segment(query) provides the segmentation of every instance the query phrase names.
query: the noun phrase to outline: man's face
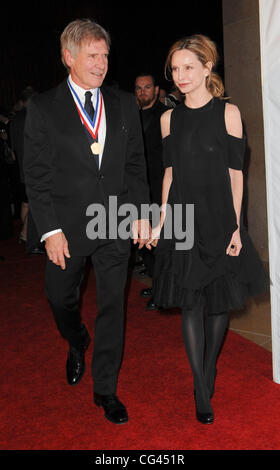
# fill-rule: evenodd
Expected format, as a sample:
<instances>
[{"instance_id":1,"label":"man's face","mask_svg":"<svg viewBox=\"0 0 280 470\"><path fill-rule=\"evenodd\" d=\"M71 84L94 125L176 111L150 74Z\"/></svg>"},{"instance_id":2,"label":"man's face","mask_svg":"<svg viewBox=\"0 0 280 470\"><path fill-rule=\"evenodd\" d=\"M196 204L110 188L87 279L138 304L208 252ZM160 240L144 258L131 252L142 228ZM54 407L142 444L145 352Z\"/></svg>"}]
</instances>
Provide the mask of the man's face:
<instances>
[{"instance_id":1,"label":"man's face","mask_svg":"<svg viewBox=\"0 0 280 470\"><path fill-rule=\"evenodd\" d=\"M91 40L82 42L80 49L76 51L76 53L70 52L67 48L64 52L65 61L70 69L71 76L74 82L81 87L88 90L99 87L101 86L108 70L108 48L105 39L96 40L92 39Z\"/></svg>"},{"instance_id":2,"label":"man's face","mask_svg":"<svg viewBox=\"0 0 280 470\"><path fill-rule=\"evenodd\" d=\"M156 100L158 92L158 87L154 87L153 80L151 76L144 76L142 77L138 77L136 78L135 87L135 95L140 107L143 109L148 108L152 106Z\"/></svg>"}]
</instances>

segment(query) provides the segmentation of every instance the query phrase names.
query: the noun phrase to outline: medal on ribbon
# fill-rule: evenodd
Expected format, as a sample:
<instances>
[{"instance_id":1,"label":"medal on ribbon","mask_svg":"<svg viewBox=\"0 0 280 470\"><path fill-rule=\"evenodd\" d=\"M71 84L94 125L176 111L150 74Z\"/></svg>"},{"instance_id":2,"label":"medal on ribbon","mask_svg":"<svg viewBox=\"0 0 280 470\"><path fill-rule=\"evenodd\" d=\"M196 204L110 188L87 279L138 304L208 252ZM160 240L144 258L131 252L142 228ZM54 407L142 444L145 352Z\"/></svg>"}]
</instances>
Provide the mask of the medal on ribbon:
<instances>
[{"instance_id":1,"label":"medal on ribbon","mask_svg":"<svg viewBox=\"0 0 280 470\"><path fill-rule=\"evenodd\" d=\"M77 94L71 84L68 77L67 83L73 95L74 100L80 117L83 123L92 137L94 141L90 146L91 150L94 155L98 155L101 153L102 147L100 143L96 141L100 124L103 104L103 100L102 95L99 88L97 90L97 98L94 116L92 120L84 108Z\"/></svg>"},{"instance_id":2,"label":"medal on ribbon","mask_svg":"<svg viewBox=\"0 0 280 470\"><path fill-rule=\"evenodd\" d=\"M93 142L90 147L93 154L95 155L99 155L102 149L101 144L98 142Z\"/></svg>"}]
</instances>

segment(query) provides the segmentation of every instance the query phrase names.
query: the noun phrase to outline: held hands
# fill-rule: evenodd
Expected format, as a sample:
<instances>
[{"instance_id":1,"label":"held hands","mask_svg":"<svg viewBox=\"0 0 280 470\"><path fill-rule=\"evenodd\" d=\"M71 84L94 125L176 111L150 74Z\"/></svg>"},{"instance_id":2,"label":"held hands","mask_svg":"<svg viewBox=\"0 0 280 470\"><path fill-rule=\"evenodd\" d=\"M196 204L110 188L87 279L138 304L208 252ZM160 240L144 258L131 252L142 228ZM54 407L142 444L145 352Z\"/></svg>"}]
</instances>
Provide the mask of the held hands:
<instances>
[{"instance_id":1,"label":"held hands","mask_svg":"<svg viewBox=\"0 0 280 470\"><path fill-rule=\"evenodd\" d=\"M60 266L64 271L66 267L65 260L65 256L70 259L70 255L68 247L68 243L66 238L62 231L48 237L45 242L45 248L49 259L55 264Z\"/></svg>"},{"instance_id":2,"label":"held hands","mask_svg":"<svg viewBox=\"0 0 280 470\"><path fill-rule=\"evenodd\" d=\"M240 235L239 227L233 234L230 242L226 250L226 254L232 256L238 256L241 250L242 246Z\"/></svg>"},{"instance_id":3,"label":"held hands","mask_svg":"<svg viewBox=\"0 0 280 470\"><path fill-rule=\"evenodd\" d=\"M151 232L151 235L147 243L146 244L146 248L150 250L153 248L151 247L155 247L157 246L158 240L160 236L161 228L161 224L159 224L159 225L153 228Z\"/></svg>"},{"instance_id":4,"label":"held hands","mask_svg":"<svg viewBox=\"0 0 280 470\"><path fill-rule=\"evenodd\" d=\"M151 230L150 223L148 219L144 219L140 220L135 220L132 225L132 230L133 244L139 243L139 249L143 248L143 247L148 241L150 237Z\"/></svg>"}]
</instances>

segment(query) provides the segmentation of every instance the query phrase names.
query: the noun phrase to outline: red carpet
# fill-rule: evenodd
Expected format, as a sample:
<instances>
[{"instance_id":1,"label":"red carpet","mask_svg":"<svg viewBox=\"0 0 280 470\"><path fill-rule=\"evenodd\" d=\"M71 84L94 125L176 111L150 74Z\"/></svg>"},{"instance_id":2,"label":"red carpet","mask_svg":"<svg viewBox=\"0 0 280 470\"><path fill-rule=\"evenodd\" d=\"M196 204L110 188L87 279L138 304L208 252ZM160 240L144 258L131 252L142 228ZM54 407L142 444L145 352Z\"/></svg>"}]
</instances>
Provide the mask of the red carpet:
<instances>
[{"instance_id":1,"label":"red carpet","mask_svg":"<svg viewBox=\"0 0 280 470\"><path fill-rule=\"evenodd\" d=\"M130 419L127 425L115 426L104 419L102 410L92 404L92 383L90 366L92 342L86 356L87 368L82 382L75 387L67 386L65 375L65 363L68 347L58 334L44 294L43 282L44 274L44 256L28 256L24 254L24 248L11 241L0 242L0 253L7 259L0 263L1 301L1 372L0 449L16 450L77 450L81 449L130 450L182 450L195 449L228 450L263 450L280 448L280 387L272 381L271 353L234 333L229 332L219 363L213 407L215 412L215 423L207 427L196 421L192 390L192 380L183 345L180 327L180 315L145 311L145 299L139 298L139 291L143 286L132 279L128 300L125 354L119 380L118 395L126 404ZM95 295L94 278L91 270L83 298L83 318L89 330L93 331L95 308Z\"/></svg>"}]
</instances>

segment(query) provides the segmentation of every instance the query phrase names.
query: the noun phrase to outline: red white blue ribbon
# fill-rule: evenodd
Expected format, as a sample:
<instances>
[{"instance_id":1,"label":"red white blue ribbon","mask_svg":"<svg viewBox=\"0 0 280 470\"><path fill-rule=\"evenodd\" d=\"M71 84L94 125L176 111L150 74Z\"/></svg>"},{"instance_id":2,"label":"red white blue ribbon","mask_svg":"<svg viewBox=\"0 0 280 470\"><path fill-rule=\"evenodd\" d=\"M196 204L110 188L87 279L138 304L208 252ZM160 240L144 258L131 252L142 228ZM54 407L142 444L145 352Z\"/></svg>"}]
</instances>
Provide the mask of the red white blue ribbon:
<instances>
[{"instance_id":1,"label":"red white blue ribbon","mask_svg":"<svg viewBox=\"0 0 280 470\"><path fill-rule=\"evenodd\" d=\"M97 98L94 116L92 120L83 106L77 94L71 84L68 77L67 82L73 96L78 112L83 123L84 124L94 140L96 140L98 133L99 128L101 119L103 104L103 100L102 95L99 88L97 90Z\"/></svg>"}]
</instances>

